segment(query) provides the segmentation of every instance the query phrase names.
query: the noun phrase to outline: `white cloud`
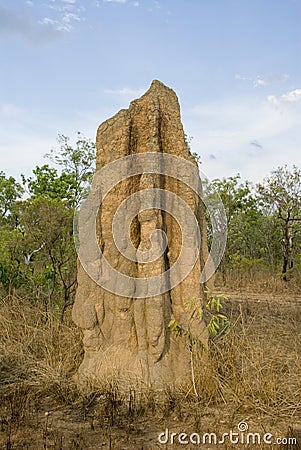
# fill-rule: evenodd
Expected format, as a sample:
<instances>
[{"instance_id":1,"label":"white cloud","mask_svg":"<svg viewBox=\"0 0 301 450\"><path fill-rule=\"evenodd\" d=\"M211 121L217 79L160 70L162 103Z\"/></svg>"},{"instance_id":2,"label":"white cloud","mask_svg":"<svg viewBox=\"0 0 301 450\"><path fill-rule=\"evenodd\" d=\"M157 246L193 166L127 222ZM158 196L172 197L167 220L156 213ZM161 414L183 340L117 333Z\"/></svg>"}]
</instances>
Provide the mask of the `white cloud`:
<instances>
[{"instance_id":1,"label":"white cloud","mask_svg":"<svg viewBox=\"0 0 301 450\"><path fill-rule=\"evenodd\" d=\"M106 94L114 95L131 96L138 96L142 95L145 91L145 88L133 89L126 87L122 87L124 88L116 89L105 89L104 92Z\"/></svg>"},{"instance_id":2,"label":"white cloud","mask_svg":"<svg viewBox=\"0 0 301 450\"><path fill-rule=\"evenodd\" d=\"M72 13L65 13L62 19L62 21L69 24L72 21L81 21L81 19L79 15Z\"/></svg>"},{"instance_id":3,"label":"white cloud","mask_svg":"<svg viewBox=\"0 0 301 450\"><path fill-rule=\"evenodd\" d=\"M26 0L26 4L27 6L32 7L34 4L35 3L31 0Z\"/></svg>"},{"instance_id":4,"label":"white cloud","mask_svg":"<svg viewBox=\"0 0 301 450\"><path fill-rule=\"evenodd\" d=\"M38 22L39 24L53 27L56 31L66 32L70 32L73 28L74 27L70 24L70 20L68 17L64 16L61 20L57 20L47 17L45 17Z\"/></svg>"},{"instance_id":5,"label":"white cloud","mask_svg":"<svg viewBox=\"0 0 301 450\"><path fill-rule=\"evenodd\" d=\"M278 96L272 95L271 95L267 96L267 98L268 102L275 106L278 106L279 105L279 101L277 97Z\"/></svg>"},{"instance_id":6,"label":"white cloud","mask_svg":"<svg viewBox=\"0 0 301 450\"><path fill-rule=\"evenodd\" d=\"M61 0L61 3L56 3L48 4L44 5L51 10L63 13L68 12L78 13L86 10L85 6L81 5L76 5L76 0Z\"/></svg>"},{"instance_id":7,"label":"white cloud","mask_svg":"<svg viewBox=\"0 0 301 450\"><path fill-rule=\"evenodd\" d=\"M112 3L123 4L128 3L128 0L101 0L105 3ZM138 1L132 1L131 4L134 7L138 7L140 6L140 2ZM94 2L94 6L100 6L100 1L96 0Z\"/></svg>"},{"instance_id":8,"label":"white cloud","mask_svg":"<svg viewBox=\"0 0 301 450\"><path fill-rule=\"evenodd\" d=\"M3 36L17 36L21 38L25 39L35 45L39 45L47 42L47 43L57 39L60 35L54 27L50 27L44 28L38 27L36 23L32 21L30 17L21 13L21 11L0 7L0 38Z\"/></svg>"},{"instance_id":9,"label":"white cloud","mask_svg":"<svg viewBox=\"0 0 301 450\"><path fill-rule=\"evenodd\" d=\"M76 5L76 0L60 0L60 2L56 2L55 0L49 0L53 3L48 3L46 6L57 14L53 13L54 17L45 17L38 22L43 25L50 25L54 30L62 32L69 32L73 30L76 22L80 22L86 19L84 17L81 13L87 9L84 6Z\"/></svg>"},{"instance_id":10,"label":"white cloud","mask_svg":"<svg viewBox=\"0 0 301 450\"><path fill-rule=\"evenodd\" d=\"M68 23L64 24L62 23L58 23L56 27L56 30L64 32L68 32L68 33L72 31L73 30L73 26L72 26Z\"/></svg>"},{"instance_id":11,"label":"white cloud","mask_svg":"<svg viewBox=\"0 0 301 450\"><path fill-rule=\"evenodd\" d=\"M50 18L45 17L47 18L44 18L40 21L38 22L42 25L49 25L55 29L56 31L63 32L71 32L73 29L74 28L70 23L67 18L63 17L62 20L62 21L55 20Z\"/></svg>"},{"instance_id":12,"label":"white cloud","mask_svg":"<svg viewBox=\"0 0 301 450\"><path fill-rule=\"evenodd\" d=\"M235 74L235 79L245 81L252 81L252 78L246 77L239 74Z\"/></svg>"},{"instance_id":13,"label":"white cloud","mask_svg":"<svg viewBox=\"0 0 301 450\"><path fill-rule=\"evenodd\" d=\"M275 95L270 95L266 98L272 105L277 106L277 107L281 105L298 103L301 99L301 89L296 89L282 95L278 97Z\"/></svg>"},{"instance_id":14,"label":"white cloud","mask_svg":"<svg viewBox=\"0 0 301 450\"><path fill-rule=\"evenodd\" d=\"M248 81L252 82L253 86L256 87L262 87L270 85L276 83L280 83L284 82L289 79L289 75L287 74L273 74L265 77L259 76L255 78L250 77L241 75L236 73L235 78L235 79L243 81Z\"/></svg>"},{"instance_id":15,"label":"white cloud","mask_svg":"<svg viewBox=\"0 0 301 450\"><path fill-rule=\"evenodd\" d=\"M286 102L293 103L297 102L301 100L301 89L296 89L292 91L291 91L286 94L282 95L282 99Z\"/></svg>"},{"instance_id":16,"label":"white cloud","mask_svg":"<svg viewBox=\"0 0 301 450\"><path fill-rule=\"evenodd\" d=\"M301 102L295 101L295 108L288 107L288 100L280 99L287 107L275 108L275 102L280 101L275 95L267 99L261 99L253 96L242 98L228 98L202 105L196 106L184 114L184 121L187 132L194 137L191 144L192 150L199 153L203 162L202 170L211 178L232 176L236 173L241 173L242 177L254 181L259 181L278 165L294 163L301 167L301 136L299 131L301 120ZM290 99L301 96L301 91L287 97ZM214 155L215 159L209 156Z\"/></svg>"},{"instance_id":17,"label":"white cloud","mask_svg":"<svg viewBox=\"0 0 301 450\"><path fill-rule=\"evenodd\" d=\"M103 0L103 2L108 3L125 3L128 1L126 0Z\"/></svg>"},{"instance_id":18,"label":"white cloud","mask_svg":"<svg viewBox=\"0 0 301 450\"><path fill-rule=\"evenodd\" d=\"M253 86L256 87L266 86L270 85L274 83L281 83L286 81L287 79L288 81L289 75L287 74L274 74L276 75L271 75L267 77L264 78L259 76L253 81Z\"/></svg>"},{"instance_id":19,"label":"white cloud","mask_svg":"<svg viewBox=\"0 0 301 450\"><path fill-rule=\"evenodd\" d=\"M69 32L73 30L73 22L77 21L78 22L82 20L80 16L71 12L67 12L65 11L62 16L58 19L54 19L47 17L45 17L38 22L39 24L53 27L55 30L65 32Z\"/></svg>"},{"instance_id":20,"label":"white cloud","mask_svg":"<svg viewBox=\"0 0 301 450\"><path fill-rule=\"evenodd\" d=\"M265 86L269 84L270 84L267 79L259 78L257 78L253 83L254 87Z\"/></svg>"},{"instance_id":21,"label":"white cloud","mask_svg":"<svg viewBox=\"0 0 301 450\"><path fill-rule=\"evenodd\" d=\"M57 23L57 21L51 18L45 17L42 19L41 19L38 23L42 25L56 25Z\"/></svg>"}]
</instances>

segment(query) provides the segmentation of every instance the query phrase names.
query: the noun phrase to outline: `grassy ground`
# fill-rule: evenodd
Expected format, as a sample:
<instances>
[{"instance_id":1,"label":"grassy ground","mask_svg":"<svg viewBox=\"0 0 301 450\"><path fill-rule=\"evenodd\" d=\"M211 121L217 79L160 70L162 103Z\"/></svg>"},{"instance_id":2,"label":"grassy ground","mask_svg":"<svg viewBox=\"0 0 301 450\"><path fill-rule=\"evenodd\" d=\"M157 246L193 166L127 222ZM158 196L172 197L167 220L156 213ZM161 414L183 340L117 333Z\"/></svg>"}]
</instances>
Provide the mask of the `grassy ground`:
<instances>
[{"instance_id":1,"label":"grassy ground","mask_svg":"<svg viewBox=\"0 0 301 450\"><path fill-rule=\"evenodd\" d=\"M150 391L142 394L134 391L123 394L118 391L118 386L106 386L101 389L92 388L89 392L81 393L71 379L82 358L82 350L79 330L73 325L68 312L64 325L56 319L48 320L38 306L20 298L3 298L0 304L0 447L7 450L30 449L58 449L62 450L90 449L139 450L194 448L210 449L283 448L299 448L295 446L230 444L229 440L222 444L184 445L177 443L159 444L158 435L167 429L171 432L185 434L215 432L220 438L223 432L236 431L239 422L243 421L248 424L250 432L273 433L273 443L277 437L285 437L289 426L298 427L301 421L301 298L293 294L268 294L241 292L232 294L224 303L224 313L230 318L232 325L230 332L211 341L207 356L208 364L200 368L197 383L200 398L195 397L193 390L174 392L167 391L157 395Z\"/></svg>"}]
</instances>

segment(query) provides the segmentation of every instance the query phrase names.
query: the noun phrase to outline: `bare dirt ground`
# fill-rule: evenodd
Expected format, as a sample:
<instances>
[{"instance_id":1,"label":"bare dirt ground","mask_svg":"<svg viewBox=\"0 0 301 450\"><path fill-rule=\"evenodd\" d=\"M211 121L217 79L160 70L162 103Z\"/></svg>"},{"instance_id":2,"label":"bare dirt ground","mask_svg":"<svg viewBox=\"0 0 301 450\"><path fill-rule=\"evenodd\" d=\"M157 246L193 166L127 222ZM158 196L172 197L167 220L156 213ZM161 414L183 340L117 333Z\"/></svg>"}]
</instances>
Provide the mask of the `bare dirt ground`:
<instances>
[{"instance_id":1,"label":"bare dirt ground","mask_svg":"<svg viewBox=\"0 0 301 450\"><path fill-rule=\"evenodd\" d=\"M23 348L14 347L9 354L4 355L4 347L0 349L2 360L1 374L0 433L0 448L8 450L33 449L81 450L112 449L116 450L197 449L209 450L224 449L301 449L301 444L277 440L292 438L301 427L301 296L293 294L270 295L245 291L230 293L230 298L224 301L224 312L234 325L229 334L214 339L211 345L211 368L205 368L200 383L200 395L197 400L190 391L166 395L162 401L149 397L139 398L130 392L126 398L118 397L118 386L103 392L95 390L85 397L76 396L69 387L64 386L50 370L50 362L41 382L40 358L46 366L44 354L36 358L37 372L25 368L23 372L15 369L20 362L14 352ZM3 327L1 339L10 339L7 335L8 327L13 316L5 316L6 312L4 306L1 311ZM69 342L71 338L64 338L59 345ZM41 383L48 387L43 392ZM48 344L48 353L54 349ZM60 358L61 364L66 364L66 360ZM57 367L58 362L54 361L52 366ZM214 436L204 433L215 433L217 442ZM9 378L12 372L15 378ZM36 328L43 325L36 323ZM72 339L79 339L77 334ZM34 346L33 337L30 345ZM291 426L295 431L288 431Z\"/></svg>"},{"instance_id":2,"label":"bare dirt ground","mask_svg":"<svg viewBox=\"0 0 301 450\"><path fill-rule=\"evenodd\" d=\"M102 449L127 450L184 449L202 449L206 450L227 449L247 449L251 448L264 449L301 448L293 443L291 447L278 445L276 439L288 439L288 427L286 422L278 421L272 418L252 417L246 413L250 433L257 433L260 438L256 437L255 442L248 433L244 433L244 442L250 442L250 445L242 443L242 433L238 433L237 425L241 415L237 415L236 423L222 411L208 409L203 411L197 425L193 420L161 419L161 426L158 420L139 420L132 423L110 426L91 422L80 419L74 414L61 411L53 413L46 426L46 421L42 414L36 416L37 422L36 426L40 426L40 432L29 426L20 428L19 432L14 434L12 449L82 449L97 450ZM233 433L231 445L230 436L225 438L223 444L222 439L223 433L230 433L232 428ZM218 443L214 445L214 438L205 433L216 433ZM196 435L200 436L200 445L196 439ZM191 439L192 443L179 443ZM187 436L178 437L184 432ZM264 444L264 439L267 439L268 444ZM7 448L3 440L3 448ZM201 443L205 436L205 443ZM42 433L43 427L44 422L44 433ZM161 441L158 440L161 434ZM258 443L261 438L261 444Z\"/></svg>"}]
</instances>

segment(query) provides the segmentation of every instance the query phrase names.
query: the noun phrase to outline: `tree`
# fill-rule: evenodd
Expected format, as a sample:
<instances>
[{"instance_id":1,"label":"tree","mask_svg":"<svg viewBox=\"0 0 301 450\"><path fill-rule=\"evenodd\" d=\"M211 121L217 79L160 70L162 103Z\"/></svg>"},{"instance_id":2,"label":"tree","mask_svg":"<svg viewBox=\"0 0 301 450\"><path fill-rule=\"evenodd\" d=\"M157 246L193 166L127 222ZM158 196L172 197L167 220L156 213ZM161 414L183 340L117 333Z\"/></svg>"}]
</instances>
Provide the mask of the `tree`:
<instances>
[{"instance_id":1,"label":"tree","mask_svg":"<svg viewBox=\"0 0 301 450\"><path fill-rule=\"evenodd\" d=\"M44 305L48 317L57 312L63 320L66 308L72 304L76 285L76 253L73 240L73 209L59 199L49 199L38 197L19 202L15 207L15 213L16 221L13 226L3 226L0 230L0 282L7 293L13 293L17 290L22 295L29 297L34 301L41 301Z\"/></svg>"},{"instance_id":2,"label":"tree","mask_svg":"<svg viewBox=\"0 0 301 450\"><path fill-rule=\"evenodd\" d=\"M239 182L241 178L240 173L236 175L231 177L221 179L216 179L212 180L211 184L214 191L218 193L223 203L227 217L228 225L230 224L238 212L246 209L253 210L256 204L256 201L252 194L251 189L251 183L247 181L244 183Z\"/></svg>"},{"instance_id":3,"label":"tree","mask_svg":"<svg viewBox=\"0 0 301 450\"><path fill-rule=\"evenodd\" d=\"M59 135L59 148L51 151L47 157L60 167L54 168L47 164L35 167L31 177L22 176L24 186L29 196L26 200L21 201L21 196L24 190L13 178L6 179L3 173L0 174L0 220L4 223L0 230L0 282L5 291L11 293L17 290L22 295L28 296L34 301L43 301L48 316L56 313L60 314L62 321L67 307L72 304L76 285L76 253L73 238L73 222L74 210L83 198L89 188L95 165L95 144L78 133L75 146L70 145L70 139L63 135Z\"/></svg>"},{"instance_id":4,"label":"tree","mask_svg":"<svg viewBox=\"0 0 301 450\"><path fill-rule=\"evenodd\" d=\"M22 271L20 271L19 249L21 241L21 237L19 230L15 229L16 217L15 208L24 191L20 184L12 177L7 177L1 170L0 175L0 282L9 293L12 288L12 279L15 285L21 285L23 281Z\"/></svg>"},{"instance_id":5,"label":"tree","mask_svg":"<svg viewBox=\"0 0 301 450\"><path fill-rule=\"evenodd\" d=\"M45 155L48 159L60 167L64 175L69 177L68 179L72 184L72 189L74 192L75 204L78 205L88 192L95 169L95 143L90 140L85 138L79 131L77 134L77 139L74 148L70 144L70 138L60 133L58 137L59 149L52 149L50 153Z\"/></svg>"},{"instance_id":6,"label":"tree","mask_svg":"<svg viewBox=\"0 0 301 450\"><path fill-rule=\"evenodd\" d=\"M23 182L26 187L28 192L32 198L36 198L59 199L67 203L71 207L76 206L78 199L78 186L73 175L64 172L59 176L57 169L53 168L46 164L40 167L38 165L33 171L34 176L27 179L22 175Z\"/></svg>"},{"instance_id":7,"label":"tree","mask_svg":"<svg viewBox=\"0 0 301 450\"><path fill-rule=\"evenodd\" d=\"M70 138L60 134L58 138L59 145L59 149L52 149L50 153L44 156L60 167L61 173L55 168L51 167L47 164L40 167L38 165L33 171L33 176L26 179L22 174L23 183L27 188L29 194L33 197L41 197L51 199L57 198L67 202L72 207L76 207L86 195L89 189L95 168L95 144L90 140L85 138L78 132L76 144L73 148L70 143Z\"/></svg>"},{"instance_id":8,"label":"tree","mask_svg":"<svg viewBox=\"0 0 301 450\"><path fill-rule=\"evenodd\" d=\"M4 172L0 171L0 217L2 224L7 221L8 217L12 214L13 206L19 198L20 199L24 191L21 185L12 177L7 178Z\"/></svg>"},{"instance_id":9,"label":"tree","mask_svg":"<svg viewBox=\"0 0 301 450\"><path fill-rule=\"evenodd\" d=\"M76 254L73 239L73 210L71 209L59 199L47 199L41 198L28 199L20 205L20 215L19 219L26 243L25 263L32 268L32 280L36 286L42 291L48 307L52 313L54 308L59 309L62 321L66 308L72 304L76 283Z\"/></svg>"},{"instance_id":10,"label":"tree","mask_svg":"<svg viewBox=\"0 0 301 450\"><path fill-rule=\"evenodd\" d=\"M232 177L220 179L214 179L209 183L205 182L204 185L205 194L208 199L212 198L214 203L214 198L218 193L218 198L220 198L224 206L227 219L228 237L226 250L220 266L224 285L226 282L227 274L227 269L230 268L234 260L239 263L244 259L256 259L260 258L257 251L258 245L258 235L252 230L256 229L256 224L260 219L260 213L258 209L256 199L252 191L252 187L250 182L241 183L239 174Z\"/></svg>"},{"instance_id":11,"label":"tree","mask_svg":"<svg viewBox=\"0 0 301 450\"><path fill-rule=\"evenodd\" d=\"M294 259L295 243L297 235L300 235L301 229L301 170L294 165L291 171L285 165L274 170L270 176L265 178L262 184L257 185L258 194L260 194L263 206L270 208L271 213L276 215L281 227L282 237L282 275L284 280L287 281L288 272L293 270L294 264Z\"/></svg>"},{"instance_id":12,"label":"tree","mask_svg":"<svg viewBox=\"0 0 301 450\"><path fill-rule=\"evenodd\" d=\"M20 229L6 225L1 227L0 228L0 285L4 288L5 292L11 294L14 289L18 289L27 282L27 274L24 266L23 247L23 235Z\"/></svg>"}]
</instances>

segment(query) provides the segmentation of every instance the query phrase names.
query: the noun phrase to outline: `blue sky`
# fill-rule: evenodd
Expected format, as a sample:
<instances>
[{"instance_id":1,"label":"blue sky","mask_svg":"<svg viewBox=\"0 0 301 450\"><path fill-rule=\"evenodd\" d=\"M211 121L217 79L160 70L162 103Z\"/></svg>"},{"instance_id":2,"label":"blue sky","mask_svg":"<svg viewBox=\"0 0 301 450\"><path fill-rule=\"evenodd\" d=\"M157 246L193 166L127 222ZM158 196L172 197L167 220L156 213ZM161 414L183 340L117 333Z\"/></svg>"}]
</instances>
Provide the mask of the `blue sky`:
<instances>
[{"instance_id":1,"label":"blue sky","mask_svg":"<svg viewBox=\"0 0 301 450\"><path fill-rule=\"evenodd\" d=\"M192 150L199 153L203 162L202 169L209 178L228 176L241 173L243 179L258 181L279 165L285 164L301 166L301 0L40 0L0 0L0 167L6 174L18 177L21 172L29 175L34 167L45 162L43 155L55 146L58 132L74 137L78 130L94 140L98 125L146 91L153 79L159 79L177 92L181 106L183 124L188 135L193 136Z\"/></svg>"}]
</instances>

